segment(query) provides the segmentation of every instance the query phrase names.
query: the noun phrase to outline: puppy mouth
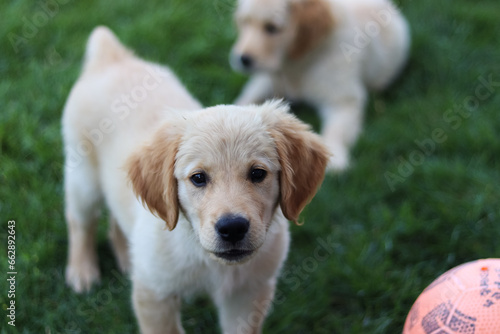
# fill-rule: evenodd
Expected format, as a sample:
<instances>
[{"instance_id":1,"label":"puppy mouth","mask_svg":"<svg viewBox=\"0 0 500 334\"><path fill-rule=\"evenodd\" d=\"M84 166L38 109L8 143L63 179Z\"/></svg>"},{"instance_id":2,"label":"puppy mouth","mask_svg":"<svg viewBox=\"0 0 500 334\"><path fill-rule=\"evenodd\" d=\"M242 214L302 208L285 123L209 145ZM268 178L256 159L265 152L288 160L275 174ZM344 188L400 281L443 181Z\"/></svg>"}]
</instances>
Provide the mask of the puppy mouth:
<instances>
[{"instance_id":1,"label":"puppy mouth","mask_svg":"<svg viewBox=\"0 0 500 334\"><path fill-rule=\"evenodd\" d=\"M235 249L231 249L221 252L215 252L213 253L216 257L221 259L230 263L238 263L243 261L249 258L249 257L255 252L251 250Z\"/></svg>"}]
</instances>

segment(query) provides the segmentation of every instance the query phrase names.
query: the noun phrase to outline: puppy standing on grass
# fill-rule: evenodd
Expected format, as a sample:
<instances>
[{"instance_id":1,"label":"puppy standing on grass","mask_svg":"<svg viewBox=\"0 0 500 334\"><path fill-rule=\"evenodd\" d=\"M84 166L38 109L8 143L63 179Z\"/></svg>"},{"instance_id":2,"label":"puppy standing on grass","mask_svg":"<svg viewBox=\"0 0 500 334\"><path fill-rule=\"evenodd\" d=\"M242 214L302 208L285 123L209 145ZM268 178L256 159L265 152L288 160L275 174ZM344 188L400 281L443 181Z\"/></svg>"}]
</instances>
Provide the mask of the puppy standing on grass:
<instances>
[{"instance_id":1,"label":"puppy standing on grass","mask_svg":"<svg viewBox=\"0 0 500 334\"><path fill-rule=\"evenodd\" d=\"M102 199L111 211L111 240L121 268L126 271L130 267L133 284L133 305L142 333L183 333L180 318L180 298L201 291L210 294L219 310L220 323L224 333L250 332L259 333L269 305L272 301L277 277L288 251L289 239L287 219L295 221L306 204L314 195L324 176L329 154L318 137L305 125L288 113L288 107L278 101L247 107L224 106L202 109L167 68L146 62L136 57L121 44L108 28L98 27L89 38L83 72L71 92L64 110L63 131L66 153L65 186L67 219L69 238L69 255L66 276L67 284L77 292L87 291L100 279L95 244L96 225Z\"/></svg>"},{"instance_id":2,"label":"puppy standing on grass","mask_svg":"<svg viewBox=\"0 0 500 334\"><path fill-rule=\"evenodd\" d=\"M367 96L366 89L381 90L388 86L400 71L406 60L410 42L407 24L404 18L389 0L239 0L235 16L239 32L239 37L232 50L230 59L233 69L253 74L236 102L240 105L256 103L273 96L283 96L293 100L303 100L317 107L323 123L322 132L325 142L333 154L329 164L331 169L342 170L349 165L349 148L353 145L361 130L364 108Z\"/></svg>"}]
</instances>

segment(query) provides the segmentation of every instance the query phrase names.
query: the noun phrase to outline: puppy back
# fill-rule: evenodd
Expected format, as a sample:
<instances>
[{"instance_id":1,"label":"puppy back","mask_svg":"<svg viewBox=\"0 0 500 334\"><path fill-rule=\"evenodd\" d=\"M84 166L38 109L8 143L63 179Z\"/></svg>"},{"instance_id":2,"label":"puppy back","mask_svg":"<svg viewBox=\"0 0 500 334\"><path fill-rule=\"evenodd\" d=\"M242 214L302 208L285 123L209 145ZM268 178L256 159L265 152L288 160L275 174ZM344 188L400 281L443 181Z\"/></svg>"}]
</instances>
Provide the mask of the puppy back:
<instances>
[{"instance_id":1,"label":"puppy back","mask_svg":"<svg viewBox=\"0 0 500 334\"><path fill-rule=\"evenodd\" d=\"M108 65L112 63L118 62L133 55L133 53L124 46L110 29L104 26L98 26L91 33L87 43L84 64L84 71Z\"/></svg>"}]
</instances>

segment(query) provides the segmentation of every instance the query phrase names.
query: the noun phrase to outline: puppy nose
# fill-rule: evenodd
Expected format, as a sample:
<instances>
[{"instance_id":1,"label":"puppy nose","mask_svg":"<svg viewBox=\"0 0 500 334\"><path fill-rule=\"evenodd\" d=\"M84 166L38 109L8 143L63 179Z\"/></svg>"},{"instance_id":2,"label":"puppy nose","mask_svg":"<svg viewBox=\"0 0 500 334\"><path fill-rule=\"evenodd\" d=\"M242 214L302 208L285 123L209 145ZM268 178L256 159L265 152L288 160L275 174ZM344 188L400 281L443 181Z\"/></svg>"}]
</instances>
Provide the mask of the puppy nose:
<instances>
[{"instance_id":1,"label":"puppy nose","mask_svg":"<svg viewBox=\"0 0 500 334\"><path fill-rule=\"evenodd\" d=\"M252 57L247 54L243 54L241 57L241 61L242 65L246 68L251 68L253 64L253 62Z\"/></svg>"},{"instance_id":2,"label":"puppy nose","mask_svg":"<svg viewBox=\"0 0 500 334\"><path fill-rule=\"evenodd\" d=\"M232 242L234 243L243 239L248 231L250 223L247 219L241 216L237 215L227 215L220 218L215 225L215 228L220 237L225 241Z\"/></svg>"}]
</instances>

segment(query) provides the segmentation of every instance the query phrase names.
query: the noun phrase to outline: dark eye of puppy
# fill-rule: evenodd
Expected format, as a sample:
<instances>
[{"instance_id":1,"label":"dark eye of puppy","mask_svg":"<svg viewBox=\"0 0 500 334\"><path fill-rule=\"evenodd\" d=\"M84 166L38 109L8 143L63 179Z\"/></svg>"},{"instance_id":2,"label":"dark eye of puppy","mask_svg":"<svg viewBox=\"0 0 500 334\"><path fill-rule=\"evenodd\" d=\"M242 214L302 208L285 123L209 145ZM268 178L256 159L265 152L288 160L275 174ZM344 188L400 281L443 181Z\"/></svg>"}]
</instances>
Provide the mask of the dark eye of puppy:
<instances>
[{"instance_id":1,"label":"dark eye of puppy","mask_svg":"<svg viewBox=\"0 0 500 334\"><path fill-rule=\"evenodd\" d=\"M263 169L259 168L255 168L251 170L250 174L250 178L253 183L258 183L262 182L265 178L267 174L267 172Z\"/></svg>"},{"instance_id":2,"label":"dark eye of puppy","mask_svg":"<svg viewBox=\"0 0 500 334\"><path fill-rule=\"evenodd\" d=\"M279 32L279 29L275 24L271 23L267 23L264 25L264 29L267 34L271 35L275 34Z\"/></svg>"},{"instance_id":3,"label":"dark eye of puppy","mask_svg":"<svg viewBox=\"0 0 500 334\"><path fill-rule=\"evenodd\" d=\"M191 182L197 187L202 187L206 185L207 181L206 175L204 173L200 172L193 174L190 178Z\"/></svg>"}]
</instances>

